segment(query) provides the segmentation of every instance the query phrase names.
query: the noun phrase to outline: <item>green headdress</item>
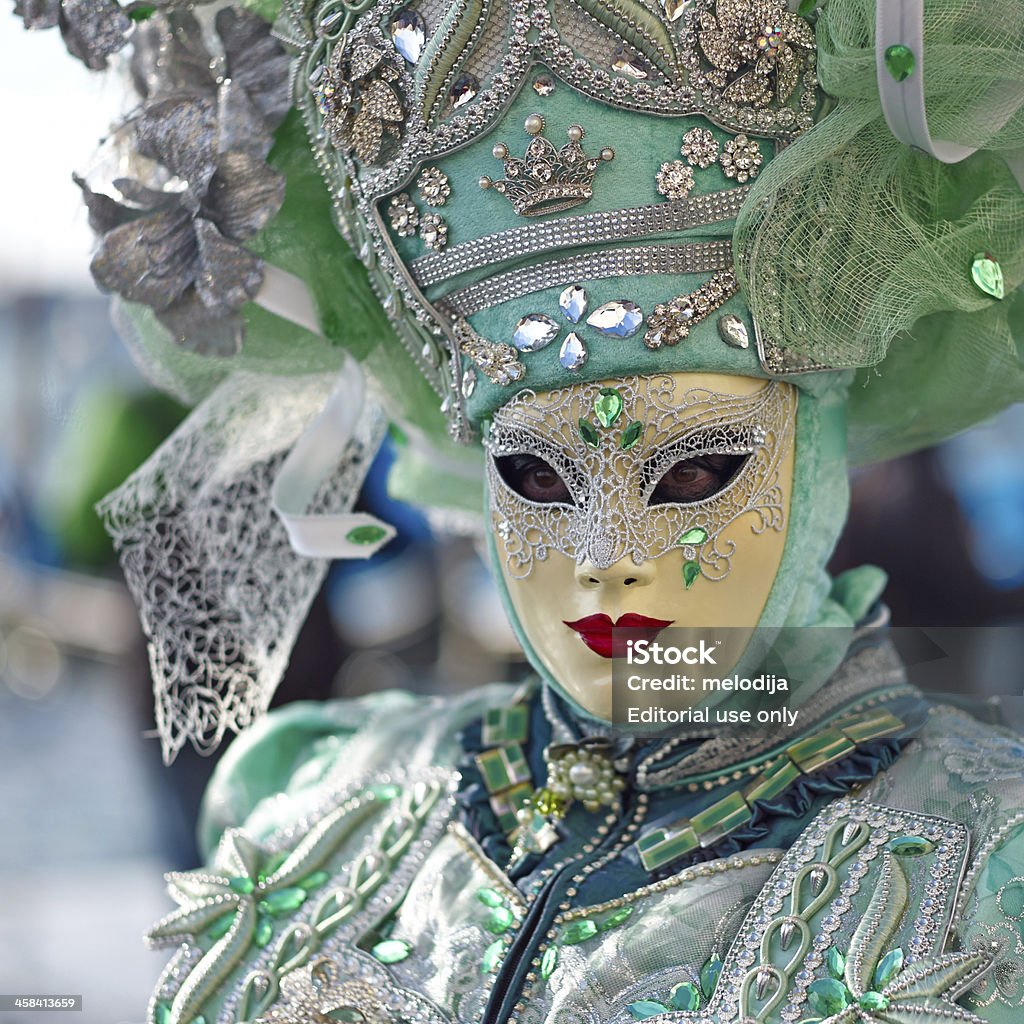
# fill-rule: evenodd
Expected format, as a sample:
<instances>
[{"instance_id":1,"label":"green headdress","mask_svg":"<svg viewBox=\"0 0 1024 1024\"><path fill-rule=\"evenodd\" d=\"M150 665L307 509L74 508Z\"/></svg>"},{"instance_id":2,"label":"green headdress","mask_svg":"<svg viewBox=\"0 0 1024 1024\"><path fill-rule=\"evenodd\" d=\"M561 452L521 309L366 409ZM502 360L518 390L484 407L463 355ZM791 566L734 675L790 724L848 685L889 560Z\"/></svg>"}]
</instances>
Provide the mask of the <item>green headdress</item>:
<instances>
[{"instance_id":1,"label":"green headdress","mask_svg":"<svg viewBox=\"0 0 1024 1024\"><path fill-rule=\"evenodd\" d=\"M1024 198L1012 169L1024 148L1024 17L1016 0L930 0L910 46L894 36L886 0L834 0L793 10L773 0L427 0L367 3L285 1L273 29L256 14L224 7L204 36L194 14L158 11L133 37L133 69L144 103L122 133L142 156L145 185L119 178L113 201L86 188L93 219L103 236L95 266L100 282L128 299L121 321L154 380L200 405L196 416L106 508L123 549L189 550L194 565L265 562L257 587L243 585L244 570L204 578L223 601L223 620L205 624L199 657L180 657L181 629L151 598L152 565L131 567L163 685L166 747L213 742L266 705L316 580L315 564L302 559L305 582L278 601L289 568L286 534L268 513L238 559L231 529L212 544L217 503L265 510L277 468L338 370L359 361L373 397L349 415L343 468L318 496L323 508L348 507L387 420L408 440L394 474L395 492L430 507L479 514L482 475L475 437L492 412L520 391L639 373L692 369L792 380L823 437L836 438L846 387L849 449L854 461L876 460L931 443L1024 396L1019 285L1024 274ZM832 492L812 567L790 590L778 621L818 615L826 585L820 566L841 521L845 492L832 459L828 482L804 466L805 484ZM169 543L157 523L184 502L195 526ZM211 652L227 628L242 652L230 666ZM905 144L936 152L926 126L962 163L946 164ZM367 554L391 534L362 530Z\"/></svg>"}]
</instances>

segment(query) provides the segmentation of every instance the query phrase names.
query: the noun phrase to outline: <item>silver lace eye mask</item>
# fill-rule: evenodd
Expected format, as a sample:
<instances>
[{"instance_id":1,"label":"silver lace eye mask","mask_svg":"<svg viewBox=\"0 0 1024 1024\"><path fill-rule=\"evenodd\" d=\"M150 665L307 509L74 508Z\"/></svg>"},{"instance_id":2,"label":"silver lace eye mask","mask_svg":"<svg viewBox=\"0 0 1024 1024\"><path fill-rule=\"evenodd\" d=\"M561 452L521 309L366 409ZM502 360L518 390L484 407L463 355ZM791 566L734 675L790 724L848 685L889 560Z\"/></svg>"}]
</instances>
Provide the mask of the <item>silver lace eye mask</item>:
<instances>
[{"instance_id":1,"label":"silver lace eye mask","mask_svg":"<svg viewBox=\"0 0 1024 1024\"><path fill-rule=\"evenodd\" d=\"M623 378L607 389L598 383L576 385L542 394L524 390L496 413L485 440L492 522L503 542L509 574L514 578L528 577L535 560L544 560L552 548L581 563L605 569L629 554L636 565L682 546L687 587L700 575L714 581L728 574L737 544L721 534L740 517L752 512L751 533L785 529L785 505L779 473L794 439L797 392L791 385L772 381L752 395L726 395L704 388L685 388L669 375ZM659 482L675 463L703 455L748 455L725 487L708 497L686 504L648 504ZM510 455L531 455L546 461L563 479L573 503L533 501L516 492L504 479L495 459Z\"/></svg>"}]
</instances>

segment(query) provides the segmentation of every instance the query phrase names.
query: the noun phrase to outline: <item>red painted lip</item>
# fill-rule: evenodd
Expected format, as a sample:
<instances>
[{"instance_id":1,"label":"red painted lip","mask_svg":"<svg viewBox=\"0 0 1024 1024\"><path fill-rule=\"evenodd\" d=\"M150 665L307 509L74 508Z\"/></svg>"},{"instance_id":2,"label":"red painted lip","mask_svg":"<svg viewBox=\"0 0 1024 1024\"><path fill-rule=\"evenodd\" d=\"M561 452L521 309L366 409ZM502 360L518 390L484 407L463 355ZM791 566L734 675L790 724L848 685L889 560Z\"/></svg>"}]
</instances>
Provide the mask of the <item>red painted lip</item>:
<instances>
[{"instance_id":1,"label":"red painted lip","mask_svg":"<svg viewBox=\"0 0 1024 1024\"><path fill-rule=\"evenodd\" d=\"M573 621L563 620L566 626L579 634L584 644L591 650L605 658L624 657L626 653L626 639L621 637L613 638L613 629L629 629L632 634L629 639L637 640L642 639L653 640L661 630L671 625L675 621L648 617L637 613L625 613L614 622L606 613L598 613Z\"/></svg>"}]
</instances>

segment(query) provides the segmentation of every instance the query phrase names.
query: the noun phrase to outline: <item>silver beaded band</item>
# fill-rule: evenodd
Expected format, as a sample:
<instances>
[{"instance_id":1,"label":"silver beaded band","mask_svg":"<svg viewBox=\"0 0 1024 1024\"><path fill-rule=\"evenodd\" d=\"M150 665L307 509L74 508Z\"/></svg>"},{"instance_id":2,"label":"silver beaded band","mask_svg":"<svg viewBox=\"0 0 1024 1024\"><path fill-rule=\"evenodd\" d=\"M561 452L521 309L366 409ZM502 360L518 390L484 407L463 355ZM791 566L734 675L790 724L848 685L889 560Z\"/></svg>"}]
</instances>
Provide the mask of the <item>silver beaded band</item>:
<instances>
[{"instance_id":1,"label":"silver beaded band","mask_svg":"<svg viewBox=\"0 0 1024 1024\"><path fill-rule=\"evenodd\" d=\"M436 301L435 307L450 314L467 317L507 301L548 288L580 282L627 276L692 274L718 271L731 267L733 258L731 242L720 241L679 246L666 245L626 247L565 257L495 276L462 289L451 292Z\"/></svg>"},{"instance_id":2,"label":"silver beaded band","mask_svg":"<svg viewBox=\"0 0 1024 1024\"><path fill-rule=\"evenodd\" d=\"M531 224L488 235L450 247L442 252L426 254L410 263L410 271L417 284L426 287L486 266L551 250L670 234L735 218L749 191L748 185L683 200L561 218L552 222Z\"/></svg>"}]
</instances>

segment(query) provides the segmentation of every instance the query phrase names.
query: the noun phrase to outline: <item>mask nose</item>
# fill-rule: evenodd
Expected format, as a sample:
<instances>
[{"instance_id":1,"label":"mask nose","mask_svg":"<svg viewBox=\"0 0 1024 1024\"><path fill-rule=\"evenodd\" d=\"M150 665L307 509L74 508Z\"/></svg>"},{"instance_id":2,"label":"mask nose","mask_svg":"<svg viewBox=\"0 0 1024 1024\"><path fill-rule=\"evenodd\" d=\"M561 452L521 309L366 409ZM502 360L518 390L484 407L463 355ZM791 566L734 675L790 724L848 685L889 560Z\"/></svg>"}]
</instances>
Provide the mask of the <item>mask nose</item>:
<instances>
[{"instance_id":1,"label":"mask nose","mask_svg":"<svg viewBox=\"0 0 1024 1024\"><path fill-rule=\"evenodd\" d=\"M654 580L654 573L651 561L647 560L638 565L628 555L606 567L598 567L594 562L587 560L577 566L575 576L577 584L583 588L592 590L601 589L609 590L623 588L634 588L648 585Z\"/></svg>"}]
</instances>

